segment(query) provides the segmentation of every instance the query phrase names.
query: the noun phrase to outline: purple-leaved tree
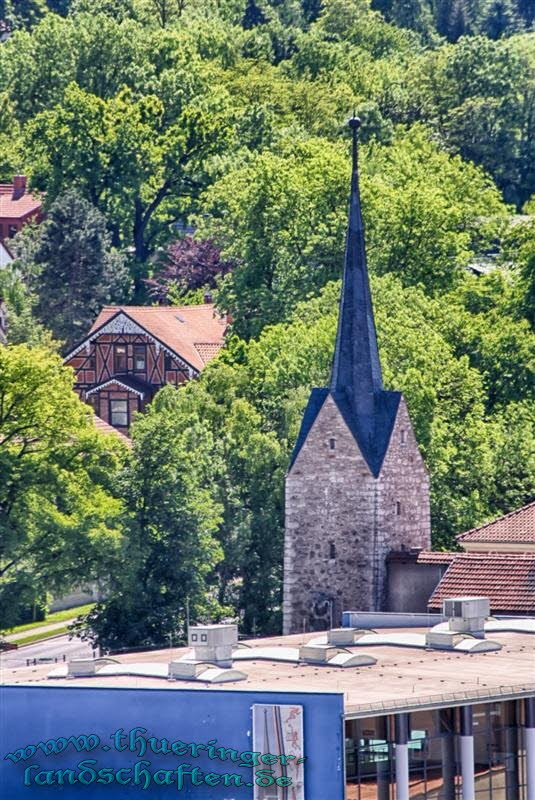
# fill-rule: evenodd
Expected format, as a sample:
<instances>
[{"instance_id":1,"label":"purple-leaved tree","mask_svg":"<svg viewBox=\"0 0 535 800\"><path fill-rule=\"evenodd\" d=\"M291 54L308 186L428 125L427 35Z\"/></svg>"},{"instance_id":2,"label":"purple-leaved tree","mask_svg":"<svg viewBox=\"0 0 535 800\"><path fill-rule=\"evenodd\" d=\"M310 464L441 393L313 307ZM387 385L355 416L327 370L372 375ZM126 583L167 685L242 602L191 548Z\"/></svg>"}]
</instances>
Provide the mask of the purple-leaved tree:
<instances>
[{"instance_id":1,"label":"purple-leaved tree","mask_svg":"<svg viewBox=\"0 0 535 800\"><path fill-rule=\"evenodd\" d=\"M152 298L161 304L172 302L170 295L182 294L204 288L215 288L217 276L229 273L232 267L231 262L222 261L220 251L211 240L198 241L187 235L185 238L172 242L161 259L159 268L152 278L145 281L149 293Z\"/></svg>"}]
</instances>

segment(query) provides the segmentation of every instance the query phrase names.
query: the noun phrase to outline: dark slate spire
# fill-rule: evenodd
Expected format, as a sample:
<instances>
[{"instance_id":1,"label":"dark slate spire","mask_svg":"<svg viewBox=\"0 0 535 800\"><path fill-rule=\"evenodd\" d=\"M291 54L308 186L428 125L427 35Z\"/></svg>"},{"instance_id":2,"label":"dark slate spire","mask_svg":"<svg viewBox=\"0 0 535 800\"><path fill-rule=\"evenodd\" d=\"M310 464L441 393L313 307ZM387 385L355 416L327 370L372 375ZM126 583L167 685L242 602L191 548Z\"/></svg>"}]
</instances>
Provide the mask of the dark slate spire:
<instances>
[{"instance_id":1,"label":"dark slate spire","mask_svg":"<svg viewBox=\"0 0 535 800\"><path fill-rule=\"evenodd\" d=\"M349 122L353 138L352 171L349 207L349 220L346 244L345 261L338 328L330 389L333 394L344 395L353 413L357 416L371 417L374 413L376 396L383 390L381 371L369 284L365 247L364 229L361 211L358 165L358 132L360 120L354 117Z\"/></svg>"},{"instance_id":2,"label":"dark slate spire","mask_svg":"<svg viewBox=\"0 0 535 800\"><path fill-rule=\"evenodd\" d=\"M358 130L361 122L354 117L349 123L353 136L353 160L345 261L335 352L329 389L313 389L304 413L300 431L293 453L290 465L290 470L328 396L332 397L361 451L373 475L378 477L389 444L401 397L399 392L385 391L383 387L367 268L363 225L360 202L358 166Z\"/></svg>"}]
</instances>

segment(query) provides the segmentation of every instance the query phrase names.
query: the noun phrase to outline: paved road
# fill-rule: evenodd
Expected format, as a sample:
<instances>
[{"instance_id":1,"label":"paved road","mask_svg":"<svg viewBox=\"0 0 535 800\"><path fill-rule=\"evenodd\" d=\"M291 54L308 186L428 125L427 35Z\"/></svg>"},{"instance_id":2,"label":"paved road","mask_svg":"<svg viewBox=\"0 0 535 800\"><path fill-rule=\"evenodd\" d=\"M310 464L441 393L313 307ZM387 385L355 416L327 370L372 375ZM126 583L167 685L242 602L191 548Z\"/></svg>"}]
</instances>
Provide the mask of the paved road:
<instances>
[{"instance_id":1,"label":"paved road","mask_svg":"<svg viewBox=\"0 0 535 800\"><path fill-rule=\"evenodd\" d=\"M52 666L56 657L59 664L63 662L63 654L67 659L92 656L93 652L89 644L78 639L69 640L69 636L66 635L22 647L17 650L7 651L0 655L0 667L7 668L12 668L20 666L26 666L26 660L30 659L33 664L33 659L51 659Z\"/></svg>"}]
</instances>

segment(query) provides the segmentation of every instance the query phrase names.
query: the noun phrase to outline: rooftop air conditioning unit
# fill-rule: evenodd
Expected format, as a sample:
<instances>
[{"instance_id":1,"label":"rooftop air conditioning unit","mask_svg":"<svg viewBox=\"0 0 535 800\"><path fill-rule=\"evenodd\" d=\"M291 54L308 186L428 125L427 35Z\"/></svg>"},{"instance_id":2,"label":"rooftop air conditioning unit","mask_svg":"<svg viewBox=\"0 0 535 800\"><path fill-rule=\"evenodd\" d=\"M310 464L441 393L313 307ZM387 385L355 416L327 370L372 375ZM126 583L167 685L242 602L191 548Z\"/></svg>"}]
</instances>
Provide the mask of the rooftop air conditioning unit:
<instances>
[{"instance_id":1,"label":"rooftop air conditioning unit","mask_svg":"<svg viewBox=\"0 0 535 800\"><path fill-rule=\"evenodd\" d=\"M188 633L188 645L194 649L194 660L198 662L205 662L227 667L232 666L232 653L238 643L238 629L236 624L215 624L213 625L204 625L190 626Z\"/></svg>"},{"instance_id":2,"label":"rooftop air conditioning unit","mask_svg":"<svg viewBox=\"0 0 535 800\"><path fill-rule=\"evenodd\" d=\"M449 598L443 601L443 615L448 618L448 625L450 630L456 632L468 633L480 637L484 637L484 629L485 621L490 614L490 600L486 597L459 597L455 598Z\"/></svg>"}]
</instances>

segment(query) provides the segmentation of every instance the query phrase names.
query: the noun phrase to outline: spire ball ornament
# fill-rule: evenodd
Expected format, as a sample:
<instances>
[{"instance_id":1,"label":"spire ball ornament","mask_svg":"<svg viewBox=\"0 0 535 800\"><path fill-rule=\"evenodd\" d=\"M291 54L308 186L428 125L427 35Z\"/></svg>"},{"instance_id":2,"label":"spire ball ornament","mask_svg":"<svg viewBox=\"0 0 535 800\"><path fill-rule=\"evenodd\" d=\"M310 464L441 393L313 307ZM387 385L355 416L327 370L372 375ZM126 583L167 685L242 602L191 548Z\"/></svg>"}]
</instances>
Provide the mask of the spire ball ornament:
<instances>
[{"instance_id":1,"label":"spire ball ornament","mask_svg":"<svg viewBox=\"0 0 535 800\"><path fill-rule=\"evenodd\" d=\"M350 128L351 129L356 132L361 126L361 122L360 118L353 116L353 117L349 119L348 124Z\"/></svg>"}]
</instances>

